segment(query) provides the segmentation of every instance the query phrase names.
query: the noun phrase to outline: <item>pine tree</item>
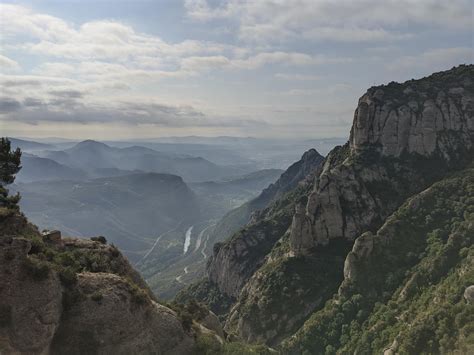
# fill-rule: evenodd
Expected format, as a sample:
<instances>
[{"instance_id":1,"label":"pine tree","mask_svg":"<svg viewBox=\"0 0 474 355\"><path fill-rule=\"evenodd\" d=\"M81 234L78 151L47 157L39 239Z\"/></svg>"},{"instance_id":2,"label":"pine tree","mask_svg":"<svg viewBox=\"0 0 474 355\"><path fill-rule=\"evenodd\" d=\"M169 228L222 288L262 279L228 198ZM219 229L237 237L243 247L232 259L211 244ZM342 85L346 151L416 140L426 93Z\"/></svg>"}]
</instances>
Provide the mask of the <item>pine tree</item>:
<instances>
[{"instance_id":1,"label":"pine tree","mask_svg":"<svg viewBox=\"0 0 474 355\"><path fill-rule=\"evenodd\" d=\"M15 151L11 149L11 142L6 138L1 138L0 141L0 207L17 208L17 204L20 198L19 194L12 196L8 196L8 191L5 186L14 182L15 176L21 169L20 162L21 164L21 151L18 147Z\"/></svg>"}]
</instances>

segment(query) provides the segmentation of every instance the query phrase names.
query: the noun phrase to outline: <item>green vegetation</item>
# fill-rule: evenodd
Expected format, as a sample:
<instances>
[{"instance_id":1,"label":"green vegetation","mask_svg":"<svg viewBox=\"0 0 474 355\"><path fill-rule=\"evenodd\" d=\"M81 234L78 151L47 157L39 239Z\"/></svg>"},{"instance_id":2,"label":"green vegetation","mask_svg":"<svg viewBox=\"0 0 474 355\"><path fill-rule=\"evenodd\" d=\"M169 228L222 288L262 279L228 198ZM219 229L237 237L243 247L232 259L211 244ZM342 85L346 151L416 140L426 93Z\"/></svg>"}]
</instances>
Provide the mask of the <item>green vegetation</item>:
<instances>
[{"instance_id":1,"label":"green vegetation","mask_svg":"<svg viewBox=\"0 0 474 355\"><path fill-rule=\"evenodd\" d=\"M397 352L405 354L422 354L458 352L467 353L474 348L474 306L466 303L462 296L466 287L474 283L474 170L470 169L437 183L428 190L406 203L390 217L374 238L374 246L371 255L355 264L355 277L343 283L339 295L328 301L323 309L313 314L295 336L282 344L283 353L323 354L346 353L380 354L394 342Z\"/></svg>"},{"instance_id":2,"label":"green vegetation","mask_svg":"<svg viewBox=\"0 0 474 355\"><path fill-rule=\"evenodd\" d=\"M275 354L276 352L271 350L263 345L251 345L240 342L227 342L221 343L216 339L214 335L205 334L201 334L196 341L196 345L194 353L197 355L264 355Z\"/></svg>"},{"instance_id":3,"label":"green vegetation","mask_svg":"<svg viewBox=\"0 0 474 355\"><path fill-rule=\"evenodd\" d=\"M305 257L285 257L284 253L287 248L287 235L282 242L277 244L271 255L270 261L258 270L258 289L249 294L243 295L239 301L241 306L239 313L241 319L238 321L244 321L252 334L275 334L271 337L267 337L268 344L274 344L298 329L311 313L323 306L322 300L330 298L337 290L343 278L343 269L344 259L353 244L343 240L336 240L327 246L319 248L313 255ZM286 320L276 322L275 319L280 320ZM254 286L250 280L250 285Z\"/></svg>"},{"instance_id":4,"label":"green vegetation","mask_svg":"<svg viewBox=\"0 0 474 355\"><path fill-rule=\"evenodd\" d=\"M195 300L204 304L217 315L223 315L227 313L234 301L234 300L222 294L216 286L206 279L202 279L202 280L193 284L182 290L176 295L175 300L176 303L185 304L191 301Z\"/></svg>"},{"instance_id":5,"label":"green vegetation","mask_svg":"<svg viewBox=\"0 0 474 355\"><path fill-rule=\"evenodd\" d=\"M180 303L175 301L166 305L177 313L180 320L184 328L189 331L194 321L198 322L205 318L209 313L208 308L204 304L196 302L194 299L184 303Z\"/></svg>"},{"instance_id":6,"label":"green vegetation","mask_svg":"<svg viewBox=\"0 0 474 355\"><path fill-rule=\"evenodd\" d=\"M103 236L98 236L96 237L91 237L90 239L93 241L95 241L105 245L106 243L107 245L107 241L105 237Z\"/></svg>"},{"instance_id":7,"label":"green vegetation","mask_svg":"<svg viewBox=\"0 0 474 355\"><path fill-rule=\"evenodd\" d=\"M10 141L6 138L0 138L0 209L2 209L1 214L5 213L7 209L18 209L17 203L19 202L20 198L19 194L12 196L8 196L8 191L5 186L14 182L15 178L15 174L17 174L21 168L20 164L21 158L21 152L19 148L12 152Z\"/></svg>"}]
</instances>

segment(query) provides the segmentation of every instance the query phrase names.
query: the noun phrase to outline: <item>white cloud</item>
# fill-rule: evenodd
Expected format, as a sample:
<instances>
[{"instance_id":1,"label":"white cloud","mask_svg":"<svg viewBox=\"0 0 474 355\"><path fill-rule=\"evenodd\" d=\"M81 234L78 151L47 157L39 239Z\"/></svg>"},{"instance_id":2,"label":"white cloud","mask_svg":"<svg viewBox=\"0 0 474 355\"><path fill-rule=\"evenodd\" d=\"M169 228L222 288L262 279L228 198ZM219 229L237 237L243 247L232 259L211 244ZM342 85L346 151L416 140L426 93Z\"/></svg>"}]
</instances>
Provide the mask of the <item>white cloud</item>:
<instances>
[{"instance_id":1,"label":"white cloud","mask_svg":"<svg viewBox=\"0 0 474 355\"><path fill-rule=\"evenodd\" d=\"M387 69L394 72L409 72L415 69L423 69L427 71L427 74L433 71L442 70L464 63L466 64L474 62L474 52L472 48L466 47L455 47L453 48L438 48L425 51L417 55L400 57L387 64Z\"/></svg>"},{"instance_id":2,"label":"white cloud","mask_svg":"<svg viewBox=\"0 0 474 355\"><path fill-rule=\"evenodd\" d=\"M0 54L0 70L3 71L8 71L15 70L15 71L20 69L20 65L15 61L7 57Z\"/></svg>"},{"instance_id":3,"label":"white cloud","mask_svg":"<svg viewBox=\"0 0 474 355\"><path fill-rule=\"evenodd\" d=\"M348 28L350 27L317 27L303 32L302 34L305 38L312 39L329 40L343 42L364 42L406 39L414 36L410 34L403 34L396 32L391 32L381 28L374 28L370 29L357 27Z\"/></svg>"},{"instance_id":4,"label":"white cloud","mask_svg":"<svg viewBox=\"0 0 474 355\"><path fill-rule=\"evenodd\" d=\"M322 78L320 76L312 75L307 75L288 73L277 73L273 76L278 79L284 80L295 81L314 81L319 80Z\"/></svg>"},{"instance_id":5,"label":"white cloud","mask_svg":"<svg viewBox=\"0 0 474 355\"><path fill-rule=\"evenodd\" d=\"M402 33L392 30L396 25L402 28L412 25L430 28L438 26L448 29L472 29L472 5L469 0L389 0L385 1L375 0L281 0L230 0L221 2L216 6L210 6L206 0L186 0L185 5L189 17L198 21L208 21L216 19L229 19L237 23L238 32L241 39L255 41L277 41L292 40L301 36L318 40L347 41L375 41L403 39L409 37L411 33Z\"/></svg>"}]
</instances>

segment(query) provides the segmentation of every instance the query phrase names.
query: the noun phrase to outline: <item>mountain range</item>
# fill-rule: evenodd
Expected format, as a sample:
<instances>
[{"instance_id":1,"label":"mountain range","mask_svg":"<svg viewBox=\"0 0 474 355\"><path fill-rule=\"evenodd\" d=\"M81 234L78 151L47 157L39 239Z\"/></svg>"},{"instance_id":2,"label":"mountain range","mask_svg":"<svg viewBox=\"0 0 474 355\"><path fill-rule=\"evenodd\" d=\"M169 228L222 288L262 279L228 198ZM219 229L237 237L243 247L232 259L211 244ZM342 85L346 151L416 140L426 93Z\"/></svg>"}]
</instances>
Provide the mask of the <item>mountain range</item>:
<instances>
[{"instance_id":1,"label":"mountain range","mask_svg":"<svg viewBox=\"0 0 474 355\"><path fill-rule=\"evenodd\" d=\"M440 353L471 354L474 349L474 65L461 65L423 78L369 88L356 105L349 141L332 149L324 159L315 149L308 151L272 184L253 199L220 219L191 221L161 234L137 264L151 285L166 285L169 295L177 291L169 283L176 273L167 273L166 259L184 255L188 265L173 263L184 272L173 280L179 284L201 266L203 278L182 289L172 302L159 301L117 248L100 238L91 240L62 238L57 232L42 234L15 209L0 207L0 273L0 345L6 352L51 353L274 354L436 354ZM113 178L117 194L121 196L120 181L137 178L136 198L145 198L145 189L158 179L167 181L191 200L199 195L190 191L183 179L170 175L147 173ZM166 217L169 209L156 201L170 192L164 187L147 201ZM177 228L184 228L184 242L167 245L174 253L164 255L161 240L176 241ZM195 186L203 192L218 191L230 181L219 184L208 183ZM93 180L87 184L106 184L107 178ZM208 244L216 241L207 263ZM115 204L129 202L118 195ZM243 186L239 179L230 186ZM149 218L162 218L150 211Z\"/></svg>"},{"instance_id":2,"label":"mountain range","mask_svg":"<svg viewBox=\"0 0 474 355\"><path fill-rule=\"evenodd\" d=\"M473 166L474 148L474 66L463 65L422 79L370 88L359 100L348 144L333 149L310 179L270 204L245 226L224 242L215 245L204 279L177 295L180 302L198 298L223 318L229 338L251 343L266 343L284 353L408 353L412 354L456 351L468 353L474 349L472 301L462 296L474 282L473 254L474 222L473 208L474 178Z\"/></svg>"}]
</instances>

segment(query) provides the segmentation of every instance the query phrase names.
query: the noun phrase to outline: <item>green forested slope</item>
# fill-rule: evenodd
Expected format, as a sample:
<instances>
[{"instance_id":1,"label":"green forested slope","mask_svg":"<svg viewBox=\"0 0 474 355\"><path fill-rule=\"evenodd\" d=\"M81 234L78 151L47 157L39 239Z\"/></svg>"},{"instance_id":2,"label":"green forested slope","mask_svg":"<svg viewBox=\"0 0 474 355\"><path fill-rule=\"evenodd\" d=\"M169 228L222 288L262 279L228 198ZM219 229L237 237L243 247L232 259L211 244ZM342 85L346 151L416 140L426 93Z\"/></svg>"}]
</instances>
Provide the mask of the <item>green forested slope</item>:
<instances>
[{"instance_id":1,"label":"green forested slope","mask_svg":"<svg viewBox=\"0 0 474 355\"><path fill-rule=\"evenodd\" d=\"M365 250L361 248L359 254L352 252L345 264L345 278L338 295L326 303L323 309L313 314L295 335L283 343L282 349L284 353L330 354L341 353L379 354L390 348L395 353L411 354L456 353L465 354L474 351L474 306L463 299L464 290L474 282L474 169L469 169L452 177L443 180L408 201L393 214L376 234L366 233L363 237Z\"/></svg>"}]
</instances>

